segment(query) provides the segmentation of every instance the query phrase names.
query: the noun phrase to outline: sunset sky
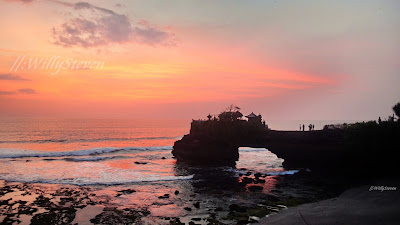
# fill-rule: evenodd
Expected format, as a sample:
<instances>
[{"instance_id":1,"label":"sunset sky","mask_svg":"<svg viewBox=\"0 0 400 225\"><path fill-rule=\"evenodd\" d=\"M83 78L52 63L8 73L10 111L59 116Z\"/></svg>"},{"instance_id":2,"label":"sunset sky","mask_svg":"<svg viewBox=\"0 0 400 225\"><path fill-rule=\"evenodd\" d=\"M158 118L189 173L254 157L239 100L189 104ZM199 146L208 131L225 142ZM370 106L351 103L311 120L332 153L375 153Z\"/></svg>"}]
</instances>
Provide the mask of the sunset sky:
<instances>
[{"instance_id":1,"label":"sunset sky","mask_svg":"<svg viewBox=\"0 0 400 225\"><path fill-rule=\"evenodd\" d=\"M362 120L384 118L392 114L391 107L400 100L400 1L371 1L367 0L351 1L291 1L287 0L263 1L190 1L140 0L124 1L94 0L85 2L66 0L0 0L0 117L27 117L118 118L204 118L209 113L217 113L232 103L241 107L244 113L261 113L265 119L285 119ZM101 67L83 68L86 61L103 62Z\"/></svg>"}]
</instances>

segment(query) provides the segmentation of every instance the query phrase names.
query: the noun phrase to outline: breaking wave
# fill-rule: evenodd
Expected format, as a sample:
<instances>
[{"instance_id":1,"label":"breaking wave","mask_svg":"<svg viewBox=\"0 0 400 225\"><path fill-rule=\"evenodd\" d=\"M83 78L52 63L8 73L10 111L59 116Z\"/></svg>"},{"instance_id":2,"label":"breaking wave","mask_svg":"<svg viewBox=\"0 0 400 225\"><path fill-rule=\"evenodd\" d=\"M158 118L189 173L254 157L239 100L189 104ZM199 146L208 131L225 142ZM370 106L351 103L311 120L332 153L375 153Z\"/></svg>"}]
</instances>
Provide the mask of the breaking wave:
<instances>
[{"instance_id":1,"label":"breaking wave","mask_svg":"<svg viewBox=\"0 0 400 225\"><path fill-rule=\"evenodd\" d=\"M162 146L160 147L133 147L115 148L111 147L101 148L95 148L83 150L69 151L38 151L19 149L0 149L0 158L15 158L38 157L57 157L80 156L84 156L99 155L109 153L124 151L168 151L172 150L172 146Z\"/></svg>"},{"instance_id":2,"label":"breaking wave","mask_svg":"<svg viewBox=\"0 0 400 225\"><path fill-rule=\"evenodd\" d=\"M120 156L112 156L108 157L104 156L100 156L98 157L93 157L75 158L63 158L63 160L68 161L77 162L94 161L100 161L116 159L123 159L130 158L132 157Z\"/></svg>"},{"instance_id":3,"label":"breaking wave","mask_svg":"<svg viewBox=\"0 0 400 225\"><path fill-rule=\"evenodd\" d=\"M130 180L118 180L118 179L106 181L107 180L87 179L82 178L60 179L26 179L0 178L12 182L22 182L37 183L60 184L77 185L81 186L96 185L122 185L139 183L154 182L168 181L187 180L193 179L194 175L190 175L186 176L155 176L151 177L147 176L146 178L138 178Z\"/></svg>"},{"instance_id":4,"label":"breaking wave","mask_svg":"<svg viewBox=\"0 0 400 225\"><path fill-rule=\"evenodd\" d=\"M91 142L112 141L129 141L150 140L167 140L172 139L170 140L179 139L182 137L169 137L165 136L163 137L152 137L132 138L105 138L79 139L45 139L25 140L4 141L0 141L0 144L6 143L10 144L11 143L19 143L17 144L26 143L38 143L42 144L45 143L65 143L86 142Z\"/></svg>"},{"instance_id":5,"label":"breaking wave","mask_svg":"<svg viewBox=\"0 0 400 225\"><path fill-rule=\"evenodd\" d=\"M260 148L244 147L239 147L239 152L257 152L270 151L266 148Z\"/></svg>"}]
</instances>

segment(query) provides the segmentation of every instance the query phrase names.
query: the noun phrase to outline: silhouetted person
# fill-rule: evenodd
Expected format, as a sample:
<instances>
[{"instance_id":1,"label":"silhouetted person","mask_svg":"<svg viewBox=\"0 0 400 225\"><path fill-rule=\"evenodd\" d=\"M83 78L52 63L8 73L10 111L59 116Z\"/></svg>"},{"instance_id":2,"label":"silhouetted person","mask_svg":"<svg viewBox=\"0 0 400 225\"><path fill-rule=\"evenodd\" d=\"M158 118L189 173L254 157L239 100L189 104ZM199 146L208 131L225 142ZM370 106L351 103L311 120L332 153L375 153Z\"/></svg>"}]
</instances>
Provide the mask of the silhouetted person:
<instances>
[{"instance_id":1,"label":"silhouetted person","mask_svg":"<svg viewBox=\"0 0 400 225\"><path fill-rule=\"evenodd\" d=\"M314 130L314 124L312 124L312 130Z\"/></svg>"},{"instance_id":2,"label":"silhouetted person","mask_svg":"<svg viewBox=\"0 0 400 225\"><path fill-rule=\"evenodd\" d=\"M300 123L300 132L302 129L302 127Z\"/></svg>"},{"instance_id":3,"label":"silhouetted person","mask_svg":"<svg viewBox=\"0 0 400 225\"><path fill-rule=\"evenodd\" d=\"M304 123L302 126L302 130L304 131L305 127Z\"/></svg>"},{"instance_id":4,"label":"silhouetted person","mask_svg":"<svg viewBox=\"0 0 400 225\"><path fill-rule=\"evenodd\" d=\"M382 120L381 122L381 117L379 117L378 120L378 124L381 124Z\"/></svg>"},{"instance_id":5,"label":"silhouetted person","mask_svg":"<svg viewBox=\"0 0 400 225\"><path fill-rule=\"evenodd\" d=\"M309 127L309 131L311 131L312 127L312 124L308 124L310 125L307 127Z\"/></svg>"}]
</instances>

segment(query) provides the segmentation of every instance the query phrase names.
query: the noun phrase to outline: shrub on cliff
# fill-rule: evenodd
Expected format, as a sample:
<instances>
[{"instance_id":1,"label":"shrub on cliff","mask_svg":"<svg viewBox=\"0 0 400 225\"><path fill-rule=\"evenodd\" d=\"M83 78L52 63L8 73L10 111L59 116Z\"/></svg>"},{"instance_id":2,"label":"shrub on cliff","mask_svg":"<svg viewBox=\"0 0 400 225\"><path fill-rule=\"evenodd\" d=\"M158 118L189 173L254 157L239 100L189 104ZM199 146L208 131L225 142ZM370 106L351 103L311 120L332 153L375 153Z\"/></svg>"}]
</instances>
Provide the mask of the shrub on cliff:
<instances>
[{"instance_id":1,"label":"shrub on cliff","mask_svg":"<svg viewBox=\"0 0 400 225\"><path fill-rule=\"evenodd\" d=\"M393 106L393 110L399 119L400 117L400 102L398 103L397 104Z\"/></svg>"},{"instance_id":2,"label":"shrub on cliff","mask_svg":"<svg viewBox=\"0 0 400 225\"><path fill-rule=\"evenodd\" d=\"M398 123L388 121L384 121L379 124L374 121L365 122L352 124L348 126L345 130L344 135L344 142L348 148L350 150L356 154L360 154L359 157L363 154L374 154L378 158L383 155L392 156L400 147L400 142L398 141L400 137L400 124Z\"/></svg>"},{"instance_id":3,"label":"shrub on cliff","mask_svg":"<svg viewBox=\"0 0 400 225\"><path fill-rule=\"evenodd\" d=\"M226 111L221 112L218 116L219 120L222 121L233 121L240 120L243 116L243 115L240 111L240 107L236 106L232 104L233 105L228 106L225 110Z\"/></svg>"}]
</instances>

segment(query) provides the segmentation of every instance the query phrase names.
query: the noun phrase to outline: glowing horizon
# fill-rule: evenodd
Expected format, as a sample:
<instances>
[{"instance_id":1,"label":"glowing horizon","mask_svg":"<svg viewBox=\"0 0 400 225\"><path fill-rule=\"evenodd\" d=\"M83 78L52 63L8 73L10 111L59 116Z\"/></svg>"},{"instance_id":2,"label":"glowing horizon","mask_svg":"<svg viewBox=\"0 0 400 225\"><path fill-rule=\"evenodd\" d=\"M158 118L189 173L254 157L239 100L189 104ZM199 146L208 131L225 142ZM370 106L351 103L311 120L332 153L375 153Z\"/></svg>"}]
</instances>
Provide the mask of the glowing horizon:
<instances>
[{"instance_id":1,"label":"glowing horizon","mask_svg":"<svg viewBox=\"0 0 400 225\"><path fill-rule=\"evenodd\" d=\"M246 4L239 1L205 1L194 3L171 2L167 4L162 1L110 1L2 0L0 11L0 28L5 32L0 39L0 116L97 117L117 118L122 117L188 118L199 117L218 112L231 103L241 106L245 112L256 111L271 119L374 119L391 115L391 106L398 102L400 94L399 62L400 18L397 14L400 4L394 1L330 2L305 1L301 3L282 1L258 1ZM75 68L80 63L89 61L103 62L101 67L87 68ZM32 60L47 61L33 70ZM64 61L64 68L56 67ZM70 60L78 62L73 67Z\"/></svg>"}]
</instances>

